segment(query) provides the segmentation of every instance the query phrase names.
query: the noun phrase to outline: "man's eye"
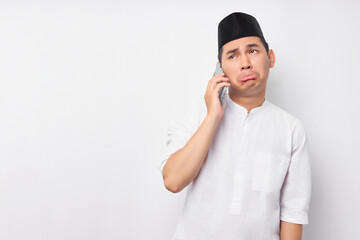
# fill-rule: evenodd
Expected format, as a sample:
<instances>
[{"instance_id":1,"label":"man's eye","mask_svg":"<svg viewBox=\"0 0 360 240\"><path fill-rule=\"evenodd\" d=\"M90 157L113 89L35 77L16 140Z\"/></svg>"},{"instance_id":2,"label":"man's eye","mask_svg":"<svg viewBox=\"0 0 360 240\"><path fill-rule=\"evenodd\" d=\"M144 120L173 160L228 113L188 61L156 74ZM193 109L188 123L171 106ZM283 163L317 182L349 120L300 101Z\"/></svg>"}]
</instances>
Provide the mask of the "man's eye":
<instances>
[{"instance_id":1,"label":"man's eye","mask_svg":"<svg viewBox=\"0 0 360 240\"><path fill-rule=\"evenodd\" d=\"M251 53L257 52L257 50L250 50L250 54Z\"/></svg>"},{"instance_id":2,"label":"man's eye","mask_svg":"<svg viewBox=\"0 0 360 240\"><path fill-rule=\"evenodd\" d=\"M231 59L235 56L233 55L232 55L228 58Z\"/></svg>"}]
</instances>

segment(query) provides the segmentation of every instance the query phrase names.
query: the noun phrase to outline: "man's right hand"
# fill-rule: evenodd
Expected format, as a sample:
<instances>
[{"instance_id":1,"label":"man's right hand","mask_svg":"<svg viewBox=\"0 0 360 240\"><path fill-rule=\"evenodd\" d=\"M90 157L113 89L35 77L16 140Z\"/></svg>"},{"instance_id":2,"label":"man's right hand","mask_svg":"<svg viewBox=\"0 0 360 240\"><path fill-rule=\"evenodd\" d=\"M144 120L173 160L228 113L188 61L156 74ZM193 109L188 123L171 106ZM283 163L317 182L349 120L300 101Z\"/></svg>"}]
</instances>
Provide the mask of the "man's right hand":
<instances>
[{"instance_id":1,"label":"man's right hand","mask_svg":"<svg viewBox=\"0 0 360 240\"><path fill-rule=\"evenodd\" d=\"M230 85L229 80L223 73L215 75L213 78L211 78L208 83L207 89L204 96L206 104L207 110L207 115L213 117L218 120L221 119L224 113L224 107L221 105L219 97L219 92L222 86L223 87L229 87Z\"/></svg>"}]
</instances>

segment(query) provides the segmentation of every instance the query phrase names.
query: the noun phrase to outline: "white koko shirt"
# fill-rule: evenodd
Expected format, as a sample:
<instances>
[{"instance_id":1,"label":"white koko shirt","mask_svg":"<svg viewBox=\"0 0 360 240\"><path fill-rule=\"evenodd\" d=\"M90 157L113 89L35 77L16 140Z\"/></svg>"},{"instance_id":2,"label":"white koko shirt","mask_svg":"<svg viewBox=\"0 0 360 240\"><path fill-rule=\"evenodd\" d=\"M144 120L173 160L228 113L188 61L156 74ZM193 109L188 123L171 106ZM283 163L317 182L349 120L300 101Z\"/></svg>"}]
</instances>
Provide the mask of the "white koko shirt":
<instances>
[{"instance_id":1,"label":"white koko shirt","mask_svg":"<svg viewBox=\"0 0 360 240\"><path fill-rule=\"evenodd\" d=\"M247 109L232 101L230 97L225 95L225 112L218 126L213 138L206 158L198 175L188 186L183 212L172 240L279 240L279 228L280 220L292 223L303 224L308 224L308 212L311 193L311 171L305 131L301 122L294 116L265 99L262 105L251 110L248 115ZM174 119L169 126L167 134L167 152L158 164L161 172L169 156L183 147L201 125L207 113L206 103L203 99L179 114L180 118Z\"/></svg>"}]
</instances>

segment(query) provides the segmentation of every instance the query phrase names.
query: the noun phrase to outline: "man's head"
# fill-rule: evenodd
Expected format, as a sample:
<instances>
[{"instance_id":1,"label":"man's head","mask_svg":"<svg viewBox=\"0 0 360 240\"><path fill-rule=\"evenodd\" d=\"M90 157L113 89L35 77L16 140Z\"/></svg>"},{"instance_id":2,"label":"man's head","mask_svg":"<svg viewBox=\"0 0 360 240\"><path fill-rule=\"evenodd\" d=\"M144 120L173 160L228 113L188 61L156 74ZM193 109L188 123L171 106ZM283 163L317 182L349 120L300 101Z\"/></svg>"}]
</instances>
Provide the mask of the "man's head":
<instances>
[{"instance_id":1,"label":"man's head","mask_svg":"<svg viewBox=\"0 0 360 240\"><path fill-rule=\"evenodd\" d=\"M257 21L253 16L243 13L236 12L229 15L220 22L218 28L218 48L219 52L218 59L225 74L229 79L231 84L230 91L239 95L246 96L263 95L265 94L266 82L269 72L269 68L273 68L275 61L275 56L273 50L270 50L261 30L260 26ZM244 81L244 76L250 76L251 80Z\"/></svg>"}]
</instances>

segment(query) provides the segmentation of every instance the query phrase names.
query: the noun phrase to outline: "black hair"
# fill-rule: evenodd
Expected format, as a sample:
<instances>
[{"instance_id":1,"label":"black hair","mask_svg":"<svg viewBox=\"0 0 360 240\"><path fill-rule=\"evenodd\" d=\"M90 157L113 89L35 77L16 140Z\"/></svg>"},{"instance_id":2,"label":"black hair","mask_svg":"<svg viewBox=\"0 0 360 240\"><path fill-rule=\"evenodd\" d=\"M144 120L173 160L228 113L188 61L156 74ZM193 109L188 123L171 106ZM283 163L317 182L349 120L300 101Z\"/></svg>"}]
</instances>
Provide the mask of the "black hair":
<instances>
[{"instance_id":1,"label":"black hair","mask_svg":"<svg viewBox=\"0 0 360 240\"><path fill-rule=\"evenodd\" d=\"M269 48L268 44L265 40L265 39L260 37L260 39L266 50L266 51L268 55ZM223 49L223 47L221 47L218 54L218 59L220 63L221 66L221 60Z\"/></svg>"}]
</instances>

